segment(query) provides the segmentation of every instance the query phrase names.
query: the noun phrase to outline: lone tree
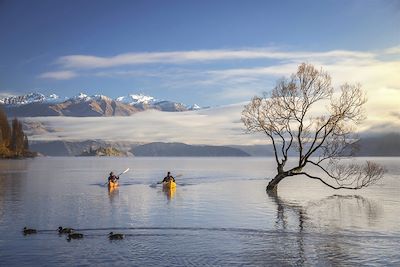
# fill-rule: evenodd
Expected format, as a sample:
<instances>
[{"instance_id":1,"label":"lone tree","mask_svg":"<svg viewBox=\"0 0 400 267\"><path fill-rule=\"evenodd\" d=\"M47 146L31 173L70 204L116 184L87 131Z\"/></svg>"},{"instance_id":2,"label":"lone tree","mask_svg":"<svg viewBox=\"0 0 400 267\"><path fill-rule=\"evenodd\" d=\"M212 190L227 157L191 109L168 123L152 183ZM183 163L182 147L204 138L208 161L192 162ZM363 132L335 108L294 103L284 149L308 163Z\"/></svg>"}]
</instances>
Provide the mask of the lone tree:
<instances>
[{"instance_id":1,"label":"lone tree","mask_svg":"<svg viewBox=\"0 0 400 267\"><path fill-rule=\"evenodd\" d=\"M317 70L313 65L303 63L298 68L297 73L292 74L290 78L280 80L270 94L265 94L261 97L255 96L242 112L242 120L249 133L259 132L264 133L271 142L277 167L277 174L268 184L267 191L275 191L280 181L287 177L303 175L320 181L324 184L334 189L359 189L371 185L384 176L384 168L376 163L368 161L362 165L351 163L342 165L341 156L346 154L351 155L355 143L358 139L354 133L355 128L364 118L363 106L366 102L366 98L359 84L351 85L346 83L340 86L340 93L333 90L330 75L322 70ZM287 165L288 158L294 155L294 166L292 161Z\"/></svg>"}]
</instances>

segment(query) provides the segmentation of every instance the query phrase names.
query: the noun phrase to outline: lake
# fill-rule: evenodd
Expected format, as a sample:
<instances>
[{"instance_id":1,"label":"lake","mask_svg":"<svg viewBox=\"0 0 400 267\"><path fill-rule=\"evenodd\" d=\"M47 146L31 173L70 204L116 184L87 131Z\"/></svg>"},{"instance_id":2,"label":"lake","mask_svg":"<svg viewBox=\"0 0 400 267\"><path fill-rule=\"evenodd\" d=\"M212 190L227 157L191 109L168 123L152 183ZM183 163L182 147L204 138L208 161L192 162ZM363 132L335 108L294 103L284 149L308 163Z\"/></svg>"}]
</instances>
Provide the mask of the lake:
<instances>
[{"instance_id":1,"label":"lake","mask_svg":"<svg viewBox=\"0 0 400 267\"><path fill-rule=\"evenodd\" d=\"M316 266L400 266L400 256L398 252L400 241L400 158L357 158L356 160L376 160L388 169L384 179L377 184L365 189L355 191L330 189L317 182L298 177L285 179L279 186L277 197L268 195L265 190L267 182L274 175L275 167L273 158L82 158L78 157L60 158L45 157L25 160L0 160L0 265L5 266L113 266L234 266L241 265L264 266ZM119 188L111 192L104 185L109 171L121 172L128 167L132 170L121 176ZM162 180L168 170L174 175L178 175L176 191L166 192L156 183ZM67 241L65 235L59 235L56 230L59 226L72 227L84 234L84 239ZM126 234L124 240L109 240L107 236L110 231ZM24 226L38 229L38 234L23 236L22 230Z\"/></svg>"}]
</instances>

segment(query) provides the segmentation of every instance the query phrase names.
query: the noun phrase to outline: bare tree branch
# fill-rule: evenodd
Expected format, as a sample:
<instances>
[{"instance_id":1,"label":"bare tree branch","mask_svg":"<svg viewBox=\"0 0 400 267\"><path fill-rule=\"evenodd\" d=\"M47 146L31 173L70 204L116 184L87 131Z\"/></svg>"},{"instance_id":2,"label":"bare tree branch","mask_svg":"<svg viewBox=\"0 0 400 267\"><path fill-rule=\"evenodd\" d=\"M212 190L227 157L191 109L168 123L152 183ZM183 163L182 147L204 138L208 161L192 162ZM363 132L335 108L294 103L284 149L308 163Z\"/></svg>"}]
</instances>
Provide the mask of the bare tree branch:
<instances>
[{"instance_id":1,"label":"bare tree branch","mask_svg":"<svg viewBox=\"0 0 400 267\"><path fill-rule=\"evenodd\" d=\"M339 87L339 92L335 93L331 83L331 76L322 70L317 70L313 65L303 63L298 68L297 72L288 79L280 79L270 94L265 94L261 97L255 96L250 103L244 107L242 114L242 120L248 132L263 132L270 140L273 146L274 154L278 167L278 174L270 183L269 188L275 187L284 177L302 174L310 178L320 180L325 184L335 189L346 188L358 189L372 184L378 179L382 178L384 171L379 165L369 162L363 167L351 164L344 166L335 163L348 152L357 139L354 134L355 127L365 118L363 106L366 102L366 97L359 84L351 85L346 83ZM297 165L289 170L284 169L290 151L294 151L298 160ZM307 164L315 165L324 174L325 178L315 176L303 170ZM337 186L332 185L323 179L333 179ZM325 167L320 164L329 161L329 167ZM318 161L310 160L311 157L318 157ZM320 109L325 106L325 110Z\"/></svg>"},{"instance_id":2,"label":"bare tree branch","mask_svg":"<svg viewBox=\"0 0 400 267\"><path fill-rule=\"evenodd\" d=\"M334 189L347 189L356 190L361 188L366 187L375 183L382 178L385 171L383 167L373 162L367 161L365 165L357 165L353 164L346 166L337 167L336 172L336 176L334 176L322 167L318 165L321 168L336 182L338 186L334 186L328 183L321 178L316 176L311 175L306 172L299 172L294 175L304 175L312 179L315 179L320 181L324 184Z\"/></svg>"}]
</instances>

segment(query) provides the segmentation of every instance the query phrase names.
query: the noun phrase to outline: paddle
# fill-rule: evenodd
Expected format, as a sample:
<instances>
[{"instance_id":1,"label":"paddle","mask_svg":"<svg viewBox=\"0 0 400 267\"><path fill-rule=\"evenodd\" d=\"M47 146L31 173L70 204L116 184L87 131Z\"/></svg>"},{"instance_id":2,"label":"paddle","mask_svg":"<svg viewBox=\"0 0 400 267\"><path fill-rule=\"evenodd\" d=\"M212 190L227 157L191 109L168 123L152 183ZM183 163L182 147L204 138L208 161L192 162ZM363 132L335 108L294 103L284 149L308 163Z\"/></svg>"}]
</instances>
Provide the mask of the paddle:
<instances>
[{"instance_id":1,"label":"paddle","mask_svg":"<svg viewBox=\"0 0 400 267\"><path fill-rule=\"evenodd\" d=\"M130 169L131 168L127 168L126 170L117 175L117 176L119 180L119 176L129 171ZM108 184L108 183L107 181L104 185Z\"/></svg>"},{"instance_id":2,"label":"paddle","mask_svg":"<svg viewBox=\"0 0 400 267\"><path fill-rule=\"evenodd\" d=\"M131 168L127 168L126 170L121 173L116 177L118 177L123 174L129 171L130 169Z\"/></svg>"}]
</instances>

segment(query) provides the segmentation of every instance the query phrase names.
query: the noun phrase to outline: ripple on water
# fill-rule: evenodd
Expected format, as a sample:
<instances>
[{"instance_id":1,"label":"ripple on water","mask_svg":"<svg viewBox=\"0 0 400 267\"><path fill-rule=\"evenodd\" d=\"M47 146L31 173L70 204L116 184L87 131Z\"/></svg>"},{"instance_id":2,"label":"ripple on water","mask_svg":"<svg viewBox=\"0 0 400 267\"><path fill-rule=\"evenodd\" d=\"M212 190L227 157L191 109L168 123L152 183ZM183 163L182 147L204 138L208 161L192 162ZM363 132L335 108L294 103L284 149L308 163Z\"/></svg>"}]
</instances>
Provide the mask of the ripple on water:
<instances>
[{"instance_id":1,"label":"ripple on water","mask_svg":"<svg viewBox=\"0 0 400 267\"><path fill-rule=\"evenodd\" d=\"M41 158L27 161L0 161L0 266L75 266L79 265L110 266L236 266L244 265L263 266L354 266L363 265L400 266L400 257L397 252L400 241L399 216L399 159L381 160L389 171L382 186L373 187L357 194L333 191L318 184L302 179L289 179L280 187L279 195L271 196L265 193L266 177L271 177L275 167L273 159L177 159L132 158L126 159ZM156 184L165 174L165 170L186 174L178 179L178 188L173 196L164 193L161 186ZM120 178L121 187L110 193L105 184L105 175L112 169L125 170L128 166L135 171ZM82 240L67 242L65 235L58 235L56 230L59 225L75 228L86 236ZM37 235L23 236L21 231L24 226L40 229ZM109 240L107 234L112 231L125 234L125 240Z\"/></svg>"},{"instance_id":2,"label":"ripple on water","mask_svg":"<svg viewBox=\"0 0 400 267\"><path fill-rule=\"evenodd\" d=\"M2 252L3 263L12 262L27 265L34 260L43 263L45 258L45 263L66 266L75 265L78 259L79 264L103 266L117 265L122 266L132 265L149 266L157 265L170 266L202 266L263 265L267 263L277 266L325 265L336 266L352 266L360 264L383 264L388 265L399 263L399 258L392 248L399 244L400 239L384 235L350 234L322 234L318 233L275 231L266 231L257 229L235 228L167 227L112 227L108 228L89 228L76 230L85 235L84 239L67 242L66 235L58 235L55 230L40 230L37 235L23 237L24 242L20 248L11 246ZM124 240L108 240L107 234L111 231L125 234ZM376 255L376 251L384 251L387 257L383 258ZM49 249L47 254L46 247L58 247L56 251ZM360 253L361 246L363 251Z\"/></svg>"}]
</instances>

